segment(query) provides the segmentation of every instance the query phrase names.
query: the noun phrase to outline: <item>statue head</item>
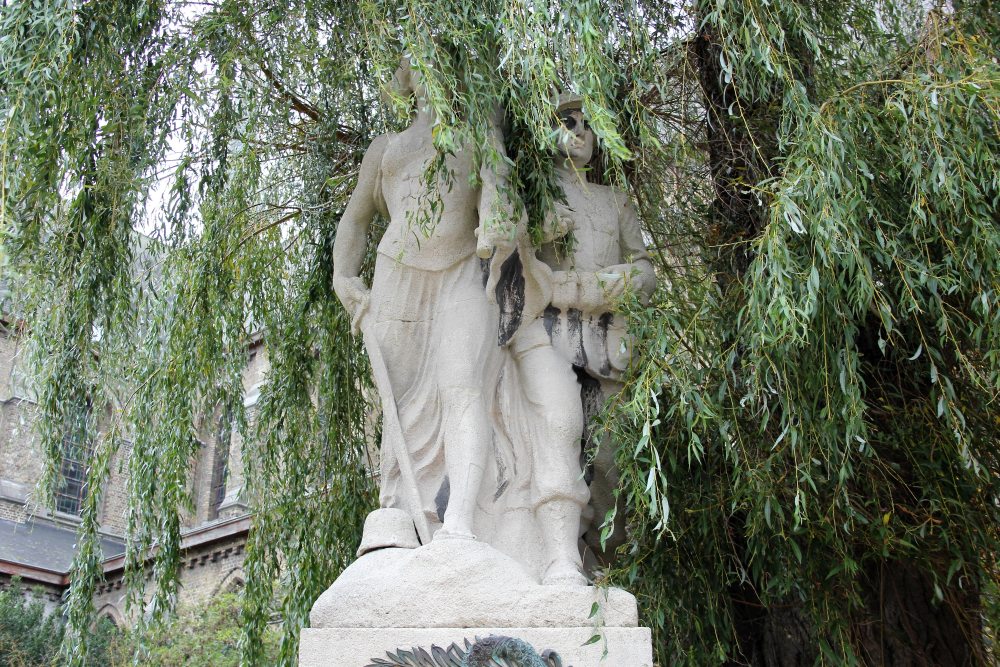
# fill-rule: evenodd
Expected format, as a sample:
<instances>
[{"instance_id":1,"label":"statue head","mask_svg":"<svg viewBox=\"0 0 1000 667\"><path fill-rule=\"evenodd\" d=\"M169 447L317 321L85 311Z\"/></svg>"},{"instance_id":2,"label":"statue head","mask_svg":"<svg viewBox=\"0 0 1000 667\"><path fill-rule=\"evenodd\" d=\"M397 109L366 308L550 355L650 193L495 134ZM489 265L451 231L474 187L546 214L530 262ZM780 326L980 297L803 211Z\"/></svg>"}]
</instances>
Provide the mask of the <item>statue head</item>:
<instances>
[{"instance_id":1,"label":"statue head","mask_svg":"<svg viewBox=\"0 0 1000 667\"><path fill-rule=\"evenodd\" d=\"M588 165L594 156L596 145L595 137L583 112L582 104L583 100L580 96L572 94L560 94L557 104L556 113L562 125L556 149L558 155L573 163L576 168L580 169Z\"/></svg>"},{"instance_id":2,"label":"statue head","mask_svg":"<svg viewBox=\"0 0 1000 667\"><path fill-rule=\"evenodd\" d=\"M392 105L393 99L399 97L406 99L412 96L416 98L418 105L425 95L420 73L412 67L409 55L404 53L392 77L382 88L382 100L384 104Z\"/></svg>"}]
</instances>

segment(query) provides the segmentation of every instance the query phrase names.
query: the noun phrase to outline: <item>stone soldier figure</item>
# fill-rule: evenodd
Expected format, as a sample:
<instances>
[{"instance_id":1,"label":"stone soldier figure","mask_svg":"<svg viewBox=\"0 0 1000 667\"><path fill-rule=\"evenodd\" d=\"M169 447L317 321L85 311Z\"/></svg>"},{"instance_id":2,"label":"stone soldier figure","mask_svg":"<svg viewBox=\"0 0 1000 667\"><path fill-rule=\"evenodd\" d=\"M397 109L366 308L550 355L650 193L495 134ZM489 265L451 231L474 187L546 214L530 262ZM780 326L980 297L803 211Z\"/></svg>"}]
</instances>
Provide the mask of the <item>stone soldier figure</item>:
<instances>
[{"instance_id":1,"label":"stone soldier figure","mask_svg":"<svg viewBox=\"0 0 1000 667\"><path fill-rule=\"evenodd\" d=\"M609 397L621 389L620 377L629 364L630 345L624 320L616 310L616 303L627 290L632 290L645 300L655 289L656 277L643 240L636 212L627 193L612 187L588 182L588 168L595 154L595 137L582 111L582 100L579 96L562 95L557 110L565 131L555 154L557 179L565 195L565 203L556 204L554 231L572 235L567 251L560 252L554 244L545 244L539 254L541 259L553 269L552 299L543 316L545 330L553 345L573 368L582 388L583 411L586 417L593 415ZM593 463L590 509L598 525L603 519L605 512L614 505L613 490L618 480L612 453L608 447L601 447ZM600 549L599 536L593 531L588 534L588 543L596 550Z\"/></svg>"},{"instance_id":2,"label":"stone soldier figure","mask_svg":"<svg viewBox=\"0 0 1000 667\"><path fill-rule=\"evenodd\" d=\"M431 191L421 178L435 153L431 130L435 122L419 77L405 57L392 81L401 92L415 96L416 110L411 125L403 131L376 137L363 158L357 185L339 224L334 247L334 289L345 307L364 333L385 415L381 453L380 507L408 511L424 544L434 537L474 539L472 520L492 441L493 428L488 409L505 352L497 345L497 307L486 298L482 265L477 255L477 231L488 216L496 214L498 197L495 173L484 167L476 184L471 150L459 150L446 158L445 168L455 177L438 189L439 213L426 231L416 221L430 216ZM380 213L389 223L379 244L371 289L358 277L372 220ZM366 550L388 545L367 543ZM396 547L398 535L389 539Z\"/></svg>"},{"instance_id":3,"label":"stone soldier figure","mask_svg":"<svg viewBox=\"0 0 1000 667\"><path fill-rule=\"evenodd\" d=\"M616 301L630 288L647 297L655 285L655 276L643 243L637 217L626 193L587 181L587 169L595 150L595 138L582 115L579 97L562 96L557 108L564 127L554 155L557 177L566 197L544 225L541 255L550 292L545 312L526 320L512 337L510 348L521 404L515 403L505 421L512 426L517 460L530 462L530 471L521 470L514 480L513 497L523 498L533 514L543 547L543 584L585 585L579 541L585 523L613 506L613 488L618 483L612 453L607 449L597 452L590 487L584 479L581 456L581 438L585 431L585 417L594 413L608 396L620 388L619 378L629 362L624 322L615 313ZM571 251L560 256L551 242L572 232ZM599 536L587 534L591 547L599 548ZM536 260L533 252L525 260L526 273Z\"/></svg>"}]
</instances>

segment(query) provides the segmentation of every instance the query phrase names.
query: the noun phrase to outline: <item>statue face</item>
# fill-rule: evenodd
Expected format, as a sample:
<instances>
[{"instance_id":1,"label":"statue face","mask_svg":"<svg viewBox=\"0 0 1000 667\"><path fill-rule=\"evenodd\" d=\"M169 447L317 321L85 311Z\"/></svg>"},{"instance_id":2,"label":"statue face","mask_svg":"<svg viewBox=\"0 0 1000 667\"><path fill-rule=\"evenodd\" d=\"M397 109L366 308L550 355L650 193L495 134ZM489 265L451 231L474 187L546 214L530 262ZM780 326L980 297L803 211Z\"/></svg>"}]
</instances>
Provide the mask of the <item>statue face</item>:
<instances>
[{"instance_id":1,"label":"statue face","mask_svg":"<svg viewBox=\"0 0 1000 667\"><path fill-rule=\"evenodd\" d=\"M590 162L593 156L595 144L595 138L581 110L577 109L571 109L563 112L560 116L564 131L561 133L558 148L560 154L570 159L578 166L583 166Z\"/></svg>"},{"instance_id":2,"label":"statue face","mask_svg":"<svg viewBox=\"0 0 1000 667\"><path fill-rule=\"evenodd\" d=\"M391 104L391 95L407 98L412 95L416 97L419 103L425 96L425 91L420 74L412 69L408 56L403 55L391 80L386 83L382 92L383 104Z\"/></svg>"}]
</instances>

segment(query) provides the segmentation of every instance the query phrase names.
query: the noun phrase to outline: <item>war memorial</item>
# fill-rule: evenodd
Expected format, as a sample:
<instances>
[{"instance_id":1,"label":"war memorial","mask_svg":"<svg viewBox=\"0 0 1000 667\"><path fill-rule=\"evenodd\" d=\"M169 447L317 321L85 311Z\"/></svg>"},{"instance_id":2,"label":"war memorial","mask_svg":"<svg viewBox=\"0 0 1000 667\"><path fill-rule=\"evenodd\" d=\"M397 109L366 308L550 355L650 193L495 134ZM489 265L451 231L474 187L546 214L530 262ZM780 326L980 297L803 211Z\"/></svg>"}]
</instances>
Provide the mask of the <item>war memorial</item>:
<instances>
[{"instance_id":1,"label":"war memorial","mask_svg":"<svg viewBox=\"0 0 1000 667\"><path fill-rule=\"evenodd\" d=\"M587 181L587 167L597 148L579 96L559 95L560 140L552 155L565 198L548 217L540 252L528 241L524 221L514 220L502 168L484 166L474 178L471 149L447 156L450 184L431 194L421 175L433 156L433 115L424 103L420 79L404 58L394 77L395 92L414 97L412 124L402 132L376 137L365 155L357 185L338 228L334 256L334 288L365 341L383 410L380 507L368 516L356 560L316 602L301 642L301 666L392 664L396 650L416 650L444 660L449 647L493 647L496 642L526 643L565 665L652 666L651 633L638 625L636 598L624 590L592 585L590 578L606 554L597 535L615 477L613 461L587 456L582 447L586 403L600 402L615 391L630 354L626 328L614 305L627 289L648 295L656 283L633 208L624 192ZM372 220L379 215L388 219L370 287L358 276ZM414 223L431 195L441 197L437 216L426 233ZM553 242L572 233L571 252L556 252ZM498 120L494 140L502 151L502 122Z\"/></svg>"}]
</instances>

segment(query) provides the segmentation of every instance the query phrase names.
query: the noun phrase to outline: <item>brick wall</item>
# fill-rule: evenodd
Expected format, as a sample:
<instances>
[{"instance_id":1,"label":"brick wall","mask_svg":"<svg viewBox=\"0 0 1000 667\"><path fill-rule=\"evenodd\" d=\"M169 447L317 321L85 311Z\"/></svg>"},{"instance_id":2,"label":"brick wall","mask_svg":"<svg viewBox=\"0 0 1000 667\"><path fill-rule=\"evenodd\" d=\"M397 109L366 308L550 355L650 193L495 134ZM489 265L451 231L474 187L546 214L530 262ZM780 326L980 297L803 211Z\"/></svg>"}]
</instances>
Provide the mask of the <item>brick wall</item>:
<instances>
[{"instance_id":1,"label":"brick wall","mask_svg":"<svg viewBox=\"0 0 1000 667\"><path fill-rule=\"evenodd\" d=\"M106 532L120 536L124 534L126 523L128 471L128 464L132 449L131 441L124 441L115 456L111 468L109 479L103 490L101 510L101 528Z\"/></svg>"},{"instance_id":2,"label":"brick wall","mask_svg":"<svg viewBox=\"0 0 1000 667\"><path fill-rule=\"evenodd\" d=\"M26 515L25 504L10 500L4 498L0 498L0 519L15 521L22 524L26 519Z\"/></svg>"},{"instance_id":3,"label":"brick wall","mask_svg":"<svg viewBox=\"0 0 1000 667\"><path fill-rule=\"evenodd\" d=\"M192 492L195 510L186 518L182 543L183 563L180 573L181 588L178 601L183 604L201 602L241 580L248 520L241 493L244 482L241 435L235 431L229 440L225 497L216 517L211 507L213 474L218 442L220 411L195 425L203 445L192 463ZM32 502L31 494L41 474L43 456L33 432L35 405L27 396L19 369L22 353L18 337L0 326L0 518L24 522L32 512L47 513ZM124 533L127 502L128 463L132 445L126 441L116 455L108 482L102 491L101 530L119 536ZM265 349L259 342L248 350L248 362L243 375L244 405L252 422L261 385L269 367ZM94 601L100 615L112 616L118 624L124 619L122 572L111 567L105 584L100 587ZM59 586L49 585L42 592L47 605L56 606L63 591ZM102 427L116 417L109 411L101 415ZM240 531L232 532L233 525L244 526ZM0 576L0 585L9 580Z\"/></svg>"},{"instance_id":4,"label":"brick wall","mask_svg":"<svg viewBox=\"0 0 1000 667\"><path fill-rule=\"evenodd\" d=\"M0 327L0 518L23 522L26 517L25 506L41 474L43 455L34 437L35 404L26 398L20 374L19 366L22 353L19 336L13 335L6 327Z\"/></svg>"},{"instance_id":5,"label":"brick wall","mask_svg":"<svg viewBox=\"0 0 1000 667\"><path fill-rule=\"evenodd\" d=\"M177 603L181 605L199 604L243 582L243 565L245 558L246 531L242 529L214 538L213 532L226 532L224 525L198 534L189 534L183 539L181 564L179 574L180 584ZM120 567L108 572L106 582L98 586L94 600L96 608L112 616L116 615L133 623L136 619L136 609L130 614L125 613L125 589L122 578L123 572ZM149 580L144 598L147 602L153 593ZM229 526L248 526L248 519L238 522L228 522Z\"/></svg>"}]
</instances>

